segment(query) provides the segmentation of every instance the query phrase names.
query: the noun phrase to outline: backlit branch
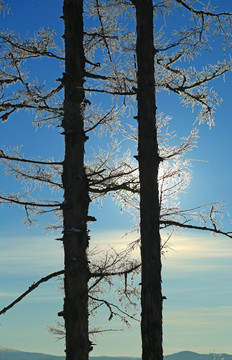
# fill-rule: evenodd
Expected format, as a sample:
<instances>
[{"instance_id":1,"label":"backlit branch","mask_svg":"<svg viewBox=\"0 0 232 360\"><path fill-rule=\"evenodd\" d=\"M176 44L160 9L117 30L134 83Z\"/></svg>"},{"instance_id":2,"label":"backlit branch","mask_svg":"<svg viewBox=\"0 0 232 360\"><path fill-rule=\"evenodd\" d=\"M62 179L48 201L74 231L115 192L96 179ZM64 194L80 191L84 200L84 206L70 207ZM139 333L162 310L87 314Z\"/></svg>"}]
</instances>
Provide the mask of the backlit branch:
<instances>
[{"instance_id":1,"label":"backlit branch","mask_svg":"<svg viewBox=\"0 0 232 360\"><path fill-rule=\"evenodd\" d=\"M180 4L192 13L200 17L205 16L215 17L217 18L221 16L232 16L232 14L228 12L214 13L209 11L203 10L199 10L195 9L187 4L186 1L180 0L175 0L176 2Z\"/></svg>"},{"instance_id":2,"label":"backlit branch","mask_svg":"<svg viewBox=\"0 0 232 360\"><path fill-rule=\"evenodd\" d=\"M49 166L56 165L63 165L63 162L45 161L35 160L27 159L20 157L15 156L13 155L9 155L4 152L4 150L0 149L0 158L12 161L22 162L27 163L29 163L37 165L45 165Z\"/></svg>"},{"instance_id":3,"label":"backlit branch","mask_svg":"<svg viewBox=\"0 0 232 360\"><path fill-rule=\"evenodd\" d=\"M101 272L92 272L90 275L91 278L95 278L98 277L102 279L105 277L117 276L121 276L124 275L129 274L137 270L138 270L141 265L142 264L134 264L136 265L132 265L130 268L120 271L116 271L108 272L104 270L103 268ZM94 284L91 288L95 286ZM99 279L98 280L99 282Z\"/></svg>"},{"instance_id":4,"label":"backlit branch","mask_svg":"<svg viewBox=\"0 0 232 360\"><path fill-rule=\"evenodd\" d=\"M52 52L44 48L39 49L39 46L36 46L36 43L32 41L31 42L30 44L30 38L28 42L29 43L25 43L21 42L19 38L14 38L13 36L9 35L0 34L0 38L3 42L8 44L14 48L19 50L19 51L27 53L29 56L23 58L29 59L27 58L44 57L42 56L47 57L54 58L60 60L65 60L64 57L59 56Z\"/></svg>"},{"instance_id":5,"label":"backlit branch","mask_svg":"<svg viewBox=\"0 0 232 360\"><path fill-rule=\"evenodd\" d=\"M171 220L162 220L161 219L160 224L165 226L163 227L171 226L175 226L183 228L193 229L197 230L208 231L226 236L232 239L232 232L225 232L221 230L216 228L216 226L212 228L205 226L200 226L183 223Z\"/></svg>"},{"instance_id":6,"label":"backlit branch","mask_svg":"<svg viewBox=\"0 0 232 360\"><path fill-rule=\"evenodd\" d=\"M55 208L59 208L61 205L59 202L47 204L43 203L39 203L26 201L22 201L16 198L17 195L9 195L8 197L0 196L0 200L3 200L3 203L14 203L20 205L26 206L29 207L29 206L36 207L44 207L48 208L51 207Z\"/></svg>"}]
</instances>

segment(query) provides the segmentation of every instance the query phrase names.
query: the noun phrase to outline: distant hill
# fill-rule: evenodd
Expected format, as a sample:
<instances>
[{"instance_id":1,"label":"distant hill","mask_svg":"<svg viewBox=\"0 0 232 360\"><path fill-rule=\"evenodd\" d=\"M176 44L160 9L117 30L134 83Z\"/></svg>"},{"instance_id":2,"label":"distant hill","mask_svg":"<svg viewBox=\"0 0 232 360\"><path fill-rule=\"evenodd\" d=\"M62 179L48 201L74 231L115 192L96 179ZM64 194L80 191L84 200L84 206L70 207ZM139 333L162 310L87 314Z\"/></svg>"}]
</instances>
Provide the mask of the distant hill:
<instances>
[{"instance_id":1,"label":"distant hill","mask_svg":"<svg viewBox=\"0 0 232 360\"><path fill-rule=\"evenodd\" d=\"M64 360L64 356L57 356L40 353L36 353L26 352L0 347L0 360ZM183 351L177 353L165 356L164 360L232 360L232 355L224 354L199 354L194 352L188 351ZM101 356L96 357L90 357L91 360L141 360L141 358L136 357L119 357Z\"/></svg>"},{"instance_id":2,"label":"distant hill","mask_svg":"<svg viewBox=\"0 0 232 360\"><path fill-rule=\"evenodd\" d=\"M4 348L5 347L0 347L0 360L64 360L64 357L62 356L56 356L39 353L33 353L20 351L12 349Z\"/></svg>"},{"instance_id":3,"label":"distant hill","mask_svg":"<svg viewBox=\"0 0 232 360\"><path fill-rule=\"evenodd\" d=\"M166 356L165 355L165 360L224 360L232 360L232 355L224 354L212 354L214 353L206 354L199 354L194 352L188 351L183 351L181 352L180 352Z\"/></svg>"},{"instance_id":4,"label":"distant hill","mask_svg":"<svg viewBox=\"0 0 232 360\"><path fill-rule=\"evenodd\" d=\"M64 360L64 356L57 356L40 353L35 353L19 351L18 350L1 347L0 348L0 360ZM90 357L91 360L141 360L140 358L128 357L115 357L105 356L102 356L98 357Z\"/></svg>"},{"instance_id":5,"label":"distant hill","mask_svg":"<svg viewBox=\"0 0 232 360\"><path fill-rule=\"evenodd\" d=\"M4 348L5 347L0 347L0 360L64 360L64 357L62 356L58 356L50 355L39 353L33 353L20 351L12 349Z\"/></svg>"}]
</instances>

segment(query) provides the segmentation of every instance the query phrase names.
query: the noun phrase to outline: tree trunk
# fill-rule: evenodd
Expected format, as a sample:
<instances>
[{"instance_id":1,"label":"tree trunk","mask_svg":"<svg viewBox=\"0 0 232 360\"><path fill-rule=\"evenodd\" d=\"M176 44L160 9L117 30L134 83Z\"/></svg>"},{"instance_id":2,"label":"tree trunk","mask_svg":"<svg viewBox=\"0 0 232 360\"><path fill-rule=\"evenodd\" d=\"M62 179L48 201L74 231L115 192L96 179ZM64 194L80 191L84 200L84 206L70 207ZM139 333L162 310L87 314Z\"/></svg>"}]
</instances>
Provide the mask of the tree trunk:
<instances>
[{"instance_id":1,"label":"tree trunk","mask_svg":"<svg viewBox=\"0 0 232 360\"><path fill-rule=\"evenodd\" d=\"M142 315L141 323L142 345L142 360L160 360L163 358L162 341L162 302L161 279L161 249L159 225L160 210L158 186L158 175L159 159L156 124L156 108L154 66L153 16L153 0L138 0L133 2L136 7L137 31L137 39L136 48L138 68L138 90L137 94L138 110L138 153L140 184L140 214L141 220L140 224L141 240L142 279L141 300Z\"/></svg>"},{"instance_id":2,"label":"tree trunk","mask_svg":"<svg viewBox=\"0 0 232 360\"><path fill-rule=\"evenodd\" d=\"M88 287L89 273L87 257L88 240L87 223L87 218L89 202L88 189L88 181L85 173L84 162L84 145L86 138L84 131L84 97L85 95L83 89L85 60L83 46L83 0L64 0L63 10L65 29L64 40L65 38L65 71L63 80L65 92L64 107L64 116L62 124L64 129L65 141L65 156L63 174L62 178L64 189L63 219L64 231L63 239L65 258L65 272L64 285L65 291L64 308L63 317L64 315L66 334L66 360L88 360L90 349L88 335Z\"/></svg>"}]
</instances>

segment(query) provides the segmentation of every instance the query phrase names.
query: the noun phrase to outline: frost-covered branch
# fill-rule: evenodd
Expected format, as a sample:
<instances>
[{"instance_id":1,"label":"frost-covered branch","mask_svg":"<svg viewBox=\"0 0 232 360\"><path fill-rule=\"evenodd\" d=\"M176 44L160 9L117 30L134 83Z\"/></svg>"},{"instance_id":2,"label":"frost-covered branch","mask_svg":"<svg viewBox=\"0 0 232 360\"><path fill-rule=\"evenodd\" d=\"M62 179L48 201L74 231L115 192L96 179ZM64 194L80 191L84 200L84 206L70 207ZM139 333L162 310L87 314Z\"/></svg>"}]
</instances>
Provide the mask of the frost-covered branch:
<instances>
[{"instance_id":1,"label":"frost-covered branch","mask_svg":"<svg viewBox=\"0 0 232 360\"><path fill-rule=\"evenodd\" d=\"M193 13L198 16L202 18L202 17L207 16L211 17L215 17L217 18L223 16L227 16L231 17L232 15L231 13L227 12L213 13L212 11L202 10L198 10L187 4L187 2L182 0L175 0L176 2L180 4L192 13Z\"/></svg>"},{"instance_id":2,"label":"frost-covered branch","mask_svg":"<svg viewBox=\"0 0 232 360\"><path fill-rule=\"evenodd\" d=\"M59 208L61 204L59 202L53 203L40 203L27 201L23 201L19 199L19 196L21 196L21 194L9 194L11 195L0 196L0 203L6 203L10 204L12 203L29 207L36 207L41 208L39 207L50 208Z\"/></svg>"},{"instance_id":3,"label":"frost-covered branch","mask_svg":"<svg viewBox=\"0 0 232 360\"><path fill-rule=\"evenodd\" d=\"M45 165L49 166L58 165L62 166L63 164L63 162L48 161L42 160L36 160L26 159L22 157L18 157L14 155L10 155L6 154L4 150L0 149L0 158L12 161L28 163L38 165Z\"/></svg>"}]
</instances>

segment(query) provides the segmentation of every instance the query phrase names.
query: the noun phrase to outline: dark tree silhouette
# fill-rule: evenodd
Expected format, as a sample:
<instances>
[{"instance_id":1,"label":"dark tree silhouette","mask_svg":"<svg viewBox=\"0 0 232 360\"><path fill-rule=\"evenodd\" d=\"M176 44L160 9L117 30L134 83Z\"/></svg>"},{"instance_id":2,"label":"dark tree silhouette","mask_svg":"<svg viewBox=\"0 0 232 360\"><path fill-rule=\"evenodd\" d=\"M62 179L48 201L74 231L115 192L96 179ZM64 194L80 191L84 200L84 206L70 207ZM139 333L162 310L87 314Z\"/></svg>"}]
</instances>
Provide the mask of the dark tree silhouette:
<instances>
[{"instance_id":1,"label":"dark tree silhouette","mask_svg":"<svg viewBox=\"0 0 232 360\"><path fill-rule=\"evenodd\" d=\"M62 81L64 85L65 96L64 97L64 115L62 123L65 139L65 155L62 178L64 191L63 216L63 239L65 259L64 290L65 292L63 316L65 321L66 337L66 360L79 359L87 360L90 349L90 344L88 338L88 289L89 271L87 254L88 242L87 222L89 201L88 186L88 181L84 165L84 145L87 138L84 132L84 106L85 96L83 88L85 69L85 60L83 44L83 0L64 0L63 11L64 25L65 31L64 35L65 49L65 70Z\"/></svg>"},{"instance_id":2,"label":"dark tree silhouette","mask_svg":"<svg viewBox=\"0 0 232 360\"><path fill-rule=\"evenodd\" d=\"M45 30L39 33L39 40L32 39L22 40L13 33L1 32L1 42L7 49L1 59L1 87L13 85L12 93L3 91L0 107L2 122L6 120L18 110L29 109L39 114L39 121L59 123L65 140L65 157L63 162L27 159L17 150L0 149L0 158L9 174L25 181L46 184L58 190L64 189L64 201L54 200L32 200L30 192L15 194L0 194L1 203L16 204L24 206L28 222L32 223L31 215L50 211L60 214L62 209L62 219L54 227L62 230L62 237L58 238L64 245L65 262L64 269L44 277L30 286L28 290L0 312L4 313L42 283L58 275L64 274L64 309L58 314L64 318L66 342L66 359L71 360L87 360L91 349L89 338L88 320L90 309L89 299L97 309L99 303L108 307L110 320L118 311L123 319L128 314L101 296L100 285L115 276L125 276L125 287L123 291L126 301L130 302L127 279L127 275L142 269L141 294L141 314L142 354L143 360L162 359L162 315L161 258L162 248L160 230L169 226L209 231L232 237L231 233L220 230L216 220L218 210L215 204L209 204L205 213L201 214L200 208L183 210L178 206L171 206L169 200L186 186L184 154L195 145L196 129L178 146L167 146L168 133L160 133L160 129L166 122L158 112L156 105L156 89L167 90L179 95L187 106L200 106L199 120L212 126L214 109L218 102L216 95L206 88L206 84L232 69L231 62L219 62L200 71L178 65L181 58L190 60L205 47L205 32L223 33L225 40L225 45L229 45L228 29L231 29L231 15L227 13L215 14L208 7L198 11L188 2L180 0L161 1L139 0L86 1L86 12L95 19L94 27L83 29L83 0L64 0L63 10L65 54L61 54L54 46L51 33ZM95 199L113 193L123 206L140 211L140 237L136 244L141 245L141 262L128 261L128 252L105 256L104 261L90 263L87 253L89 238L87 222L96 220L94 216L88 214L90 199ZM47 91L26 81L21 65L25 61L45 56L65 63L65 70L58 86ZM167 14L171 9L189 12L192 27L178 32L172 41L163 39L161 35L154 36L154 12ZM85 161L85 143L92 134L103 128L110 132L112 138L110 150L97 153L93 161ZM134 156L129 155L117 157L118 145L114 140L117 135L118 128L138 145L138 154ZM96 111L87 97L93 92L117 99L110 110ZM131 106L129 98L137 97L136 125L126 126L123 114ZM122 16L128 14L137 30L133 33ZM55 98L64 88L64 101L60 98ZM204 221L204 226L195 223L195 219ZM119 116L124 124L119 125ZM137 292L134 286L132 294ZM122 111L118 117L119 107ZM181 159L181 165L176 159Z\"/></svg>"}]
</instances>

